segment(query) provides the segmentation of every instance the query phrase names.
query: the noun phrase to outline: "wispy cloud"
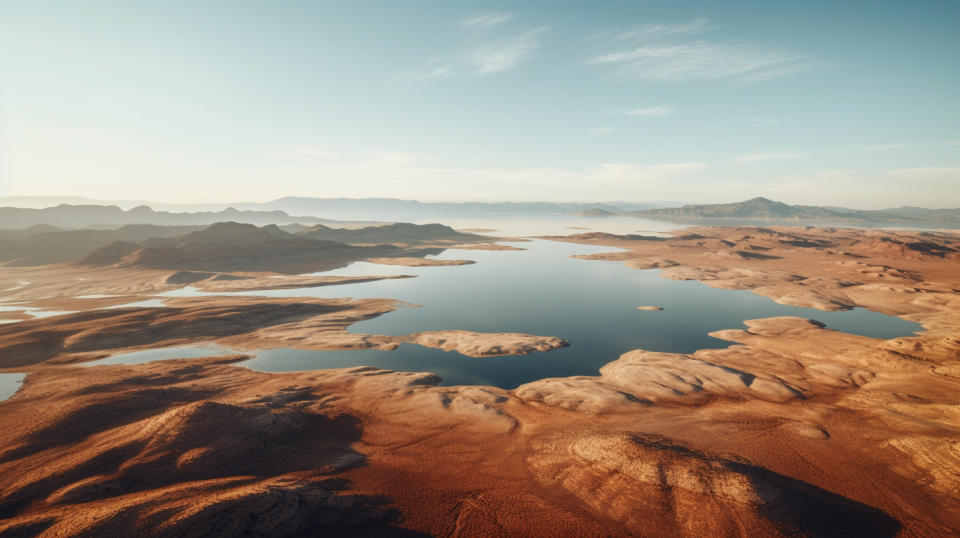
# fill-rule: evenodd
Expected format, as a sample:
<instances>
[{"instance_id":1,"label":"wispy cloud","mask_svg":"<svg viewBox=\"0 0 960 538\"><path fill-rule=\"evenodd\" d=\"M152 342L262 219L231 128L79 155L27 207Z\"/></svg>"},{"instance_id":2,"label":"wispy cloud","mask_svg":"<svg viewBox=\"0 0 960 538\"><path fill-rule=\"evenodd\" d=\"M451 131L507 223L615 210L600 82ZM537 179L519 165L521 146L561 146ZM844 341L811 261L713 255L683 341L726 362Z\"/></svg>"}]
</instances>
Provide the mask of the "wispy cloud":
<instances>
[{"instance_id":1,"label":"wispy cloud","mask_svg":"<svg viewBox=\"0 0 960 538\"><path fill-rule=\"evenodd\" d=\"M443 62L438 59L433 59L425 64L422 68L413 71L407 74L404 78L420 81L440 79L449 77L454 74L454 67L449 63Z\"/></svg>"},{"instance_id":2,"label":"wispy cloud","mask_svg":"<svg viewBox=\"0 0 960 538\"><path fill-rule=\"evenodd\" d=\"M499 13L493 13L474 15L462 21L461 25L470 28L486 28L498 25L509 21L513 18L513 14L509 12L503 12Z\"/></svg>"},{"instance_id":3,"label":"wispy cloud","mask_svg":"<svg viewBox=\"0 0 960 538\"><path fill-rule=\"evenodd\" d=\"M605 64L615 66L620 75L638 80L672 82L734 78L743 82L758 82L785 75L804 68L809 61L808 57L788 52L745 45L728 45L697 42L688 44L661 46L646 46L628 50L616 51L588 59L587 63L592 65Z\"/></svg>"},{"instance_id":4,"label":"wispy cloud","mask_svg":"<svg viewBox=\"0 0 960 538\"><path fill-rule=\"evenodd\" d=\"M607 32L596 37L606 37L621 41L631 40L636 41L645 41L698 34L709 30L713 28L708 19L701 17L688 22L676 24L663 23L659 24L643 24L635 25L624 31Z\"/></svg>"},{"instance_id":5,"label":"wispy cloud","mask_svg":"<svg viewBox=\"0 0 960 538\"><path fill-rule=\"evenodd\" d=\"M889 143L873 145L863 146L862 149L870 151L889 150L896 149L900 149L909 147L913 144L905 142L899 142L897 143Z\"/></svg>"},{"instance_id":6,"label":"wispy cloud","mask_svg":"<svg viewBox=\"0 0 960 538\"><path fill-rule=\"evenodd\" d=\"M960 176L960 167L921 167L917 168L899 169L890 171L889 174L895 178L917 180L932 181L955 182Z\"/></svg>"},{"instance_id":7,"label":"wispy cloud","mask_svg":"<svg viewBox=\"0 0 960 538\"><path fill-rule=\"evenodd\" d=\"M766 124L774 124L779 123L779 119L771 117L765 116L756 116L750 118L750 121L757 123Z\"/></svg>"},{"instance_id":8,"label":"wispy cloud","mask_svg":"<svg viewBox=\"0 0 960 538\"><path fill-rule=\"evenodd\" d=\"M491 12L473 15L459 22L459 26L468 31L459 31L463 42L452 47L450 53L433 59L420 68L403 75L402 78L414 81L424 81L440 79L456 76L486 76L502 73L513 69L532 58L540 46L540 36L547 30L546 26L529 29L522 33L509 29L513 25L502 26L515 18L511 12Z\"/></svg>"},{"instance_id":9,"label":"wispy cloud","mask_svg":"<svg viewBox=\"0 0 960 538\"><path fill-rule=\"evenodd\" d=\"M735 158L735 161L744 164L748 164L771 160L779 160L805 157L808 154L797 152L785 152L781 153L759 153L742 155Z\"/></svg>"},{"instance_id":10,"label":"wispy cloud","mask_svg":"<svg viewBox=\"0 0 960 538\"><path fill-rule=\"evenodd\" d=\"M377 192L385 196L404 196L416 191L419 198L542 200L544 185L550 185L551 195L556 199L588 199L617 195L637 198L649 195L652 189L696 188L695 183L686 181L709 166L700 162L672 162L656 164L643 164L624 162L606 162L582 168L545 167L491 168L461 168L435 165L436 161L402 151L374 152L358 158L295 164L284 163L280 166L262 171L263 177L269 177L274 183L301 184L310 178L323 177L348 178L335 186L336 196L358 196L364 193Z\"/></svg>"},{"instance_id":11,"label":"wispy cloud","mask_svg":"<svg viewBox=\"0 0 960 538\"><path fill-rule=\"evenodd\" d=\"M671 175L692 173L706 169L709 165L699 162L682 162L678 163L668 163L644 167L647 172L653 175L661 176L667 176Z\"/></svg>"},{"instance_id":12,"label":"wispy cloud","mask_svg":"<svg viewBox=\"0 0 960 538\"><path fill-rule=\"evenodd\" d=\"M946 141L938 143L933 145L933 147L951 147L960 146L960 140L953 140L949 141Z\"/></svg>"},{"instance_id":13,"label":"wispy cloud","mask_svg":"<svg viewBox=\"0 0 960 538\"><path fill-rule=\"evenodd\" d=\"M647 24L635 26L627 30L602 36L605 44L613 50L591 56L586 61L587 65L609 66L616 75L637 80L668 82L699 80L732 79L744 83L753 83L783 76L809 67L813 63L810 56L757 44L741 42L735 43L684 39L690 36L704 33L714 28L706 18L699 18L683 24Z\"/></svg>"},{"instance_id":14,"label":"wispy cloud","mask_svg":"<svg viewBox=\"0 0 960 538\"><path fill-rule=\"evenodd\" d=\"M588 133L592 136L601 136L609 134L615 130L611 127L595 127L588 129Z\"/></svg>"},{"instance_id":15,"label":"wispy cloud","mask_svg":"<svg viewBox=\"0 0 960 538\"><path fill-rule=\"evenodd\" d=\"M403 151L381 151L373 154L370 163L379 166L408 166L420 162L420 157L415 153Z\"/></svg>"},{"instance_id":16,"label":"wispy cloud","mask_svg":"<svg viewBox=\"0 0 960 538\"><path fill-rule=\"evenodd\" d=\"M277 159L296 161L311 161L336 159L340 157L340 154L323 147L316 147L303 146L287 149L274 155Z\"/></svg>"},{"instance_id":17,"label":"wispy cloud","mask_svg":"<svg viewBox=\"0 0 960 538\"><path fill-rule=\"evenodd\" d=\"M475 74L483 76L502 72L512 69L531 58L539 46L538 36L545 31L546 27L541 27L519 35L487 43L476 48L467 55L468 61L473 65Z\"/></svg>"},{"instance_id":18,"label":"wispy cloud","mask_svg":"<svg viewBox=\"0 0 960 538\"><path fill-rule=\"evenodd\" d=\"M618 112L619 114L637 116L646 116L659 117L668 115L677 111L676 107L669 105L659 105L657 106L647 107L643 108L622 110Z\"/></svg>"}]
</instances>

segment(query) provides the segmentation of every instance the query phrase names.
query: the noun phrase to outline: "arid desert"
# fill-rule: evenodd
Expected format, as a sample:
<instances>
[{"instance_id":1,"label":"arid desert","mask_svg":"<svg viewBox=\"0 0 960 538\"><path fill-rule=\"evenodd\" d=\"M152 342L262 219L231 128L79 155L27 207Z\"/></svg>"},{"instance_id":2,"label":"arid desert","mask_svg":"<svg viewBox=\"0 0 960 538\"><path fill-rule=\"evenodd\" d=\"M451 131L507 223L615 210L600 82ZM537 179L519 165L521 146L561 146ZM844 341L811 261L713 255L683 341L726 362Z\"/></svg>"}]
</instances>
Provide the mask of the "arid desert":
<instances>
[{"instance_id":1,"label":"arid desert","mask_svg":"<svg viewBox=\"0 0 960 538\"><path fill-rule=\"evenodd\" d=\"M350 299L351 287L400 274L341 277L291 274L291 268L345 266L339 246L334 262L278 256L276 272L263 260L242 268L231 249L255 246L260 227L216 225L198 233L218 234L215 251L190 250L197 239L181 241L162 269L142 248L91 268L89 256L71 262L0 269L5 306L0 333L1 372L27 374L17 392L0 404L0 533L7 535L298 535L318 532L353 535L697 535L946 536L960 528L960 240L957 233L793 226L684 228L654 235L588 232L537 239L603 247L573 263L619 264L666 279L695 281L724 290L746 290L782 304L831 311L861 308L915 322L922 328L914 335L881 339L840 332L801 316L755 319L711 333L725 345L681 354L635 349L611 358L597 374L538 379L509 389L480 385L441 386L438 374L363 366L273 373L247 368L242 363L261 349L335 350L392 349L401 344L455 351L472 361L548 357L569 344L563 335L430 330L399 336L351 332L351 325L407 308L392 298ZM447 249L456 256L524 242L492 243L499 238L464 236L450 229L451 240L392 245L393 259L373 254L372 262L420 265L432 259L398 255ZM223 346L232 353L124 364L89 364L112 355L196 344ZM255 295L273 290L335 289L341 298ZM161 295L189 285L209 294L175 297ZM523 264L523 251L507 251L517 264ZM445 263L436 271L463 271Z\"/></svg>"},{"instance_id":2,"label":"arid desert","mask_svg":"<svg viewBox=\"0 0 960 538\"><path fill-rule=\"evenodd\" d=\"M315 0L237 1L0 0L0 538L204 537L711 538L960 538L960 1L558 0Z\"/></svg>"}]
</instances>

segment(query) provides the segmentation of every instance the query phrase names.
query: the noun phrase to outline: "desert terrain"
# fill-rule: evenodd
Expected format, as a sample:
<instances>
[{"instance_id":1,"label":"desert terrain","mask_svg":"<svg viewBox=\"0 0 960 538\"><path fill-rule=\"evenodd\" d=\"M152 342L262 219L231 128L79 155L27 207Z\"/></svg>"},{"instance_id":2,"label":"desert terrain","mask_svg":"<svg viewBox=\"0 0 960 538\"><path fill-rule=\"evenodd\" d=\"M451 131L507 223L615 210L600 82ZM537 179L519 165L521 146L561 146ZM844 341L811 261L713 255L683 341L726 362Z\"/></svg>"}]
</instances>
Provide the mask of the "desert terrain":
<instances>
[{"instance_id":1,"label":"desert terrain","mask_svg":"<svg viewBox=\"0 0 960 538\"><path fill-rule=\"evenodd\" d=\"M197 230L173 237L107 244L76 260L40 266L0 266L0 285L7 304L24 307L0 312L0 373L26 373L24 384L0 408L0 534L13 536L112 535L417 535L492 536L677 535L942 536L960 533L960 235L954 233L803 227L697 227L662 236L587 233L549 239L612 247L611 252L585 256L592 261L660 271L663 277L751 291L781 303L827 310L863 308L916 321L924 330L915 336L883 340L833 331L804 318L752 319L745 328L713 332L731 346L682 354L632 350L601 368L599 375L543 379L509 390L480 386L439 386L438 375L364 367L269 374L236 365L260 348L387 349L405 342L460 352L481 361L490 356L542 353L567 345L562 335L429 330L401 336L352 333L349 326L396 309L395 300L200 296L165 298L160 306L135 305L188 285L207 292L252 291L345 283L305 273L361 260L404 265L436 264L424 256L441 248L509 248L483 236L433 234L384 246L380 235L353 232L330 239L324 226L309 232L213 225L216 240ZM115 353L199 342L223 345L236 353L126 365L85 365ZM33 309L70 312L32 318ZM269 244L271 256L249 256Z\"/></svg>"}]
</instances>

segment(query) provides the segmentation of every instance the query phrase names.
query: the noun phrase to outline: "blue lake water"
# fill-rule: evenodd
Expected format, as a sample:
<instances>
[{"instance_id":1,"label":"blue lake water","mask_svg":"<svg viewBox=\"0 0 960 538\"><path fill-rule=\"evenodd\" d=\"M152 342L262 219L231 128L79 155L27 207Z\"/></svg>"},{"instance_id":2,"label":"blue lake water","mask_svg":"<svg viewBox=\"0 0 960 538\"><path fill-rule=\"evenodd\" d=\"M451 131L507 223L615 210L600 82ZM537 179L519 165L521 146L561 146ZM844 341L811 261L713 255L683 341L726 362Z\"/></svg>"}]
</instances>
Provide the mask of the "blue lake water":
<instances>
[{"instance_id":1,"label":"blue lake water","mask_svg":"<svg viewBox=\"0 0 960 538\"><path fill-rule=\"evenodd\" d=\"M236 352L227 348L211 344L191 346L181 346L165 348L150 349L128 353L118 354L82 364L86 366L125 364L134 364L173 358L182 358L186 359L216 356L222 354L231 354Z\"/></svg>"},{"instance_id":2,"label":"blue lake water","mask_svg":"<svg viewBox=\"0 0 960 538\"><path fill-rule=\"evenodd\" d=\"M785 315L816 319L832 329L879 338L890 338L909 335L922 327L915 323L861 309L833 313L782 305L747 291L715 289L696 281L675 281L662 278L657 270L635 270L616 262L571 259L570 255L600 252L611 248L536 240L512 244L528 249L524 251L488 251L448 250L434 258L477 260L475 265L444 267L397 267L358 262L345 268L317 274L348 275L409 274L418 278L385 280L359 284L248 292L234 294L279 297L325 297L392 298L422 306L404 308L349 327L352 333L398 335L430 330L459 329L482 332L519 332L564 338L572 344L567 348L521 356L475 358L405 343L392 351L365 350L324 352L287 349L264 349L244 365L261 371L290 371L366 365L396 370L433 372L443 377L445 385L480 384L510 388L541 378L597 374L600 367L633 348L682 353L731 345L706 334L721 329L742 328L743 320ZM106 361L131 362L185 356L174 348L112 357ZM167 296L208 295L186 287ZM192 347L185 350L193 356L210 355L210 349ZM664 311L637 311L639 305L661 306Z\"/></svg>"},{"instance_id":3,"label":"blue lake water","mask_svg":"<svg viewBox=\"0 0 960 538\"><path fill-rule=\"evenodd\" d=\"M25 375L20 373L0 373L0 402L7 399L14 395L19 388Z\"/></svg>"}]
</instances>

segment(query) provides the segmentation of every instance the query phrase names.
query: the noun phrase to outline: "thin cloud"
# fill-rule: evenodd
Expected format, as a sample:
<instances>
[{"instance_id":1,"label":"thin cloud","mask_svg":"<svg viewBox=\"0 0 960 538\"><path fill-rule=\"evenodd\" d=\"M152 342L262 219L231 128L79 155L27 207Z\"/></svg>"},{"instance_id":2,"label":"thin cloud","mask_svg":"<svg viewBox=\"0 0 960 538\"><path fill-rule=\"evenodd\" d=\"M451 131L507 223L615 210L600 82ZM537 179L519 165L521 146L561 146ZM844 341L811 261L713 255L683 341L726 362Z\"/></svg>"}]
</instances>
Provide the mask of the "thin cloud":
<instances>
[{"instance_id":1,"label":"thin cloud","mask_svg":"<svg viewBox=\"0 0 960 538\"><path fill-rule=\"evenodd\" d=\"M292 148L275 155L275 157L282 160L303 161L326 160L337 159L342 156L338 153L325 148L309 147L300 147Z\"/></svg>"},{"instance_id":2,"label":"thin cloud","mask_svg":"<svg viewBox=\"0 0 960 538\"><path fill-rule=\"evenodd\" d=\"M301 166L287 166L263 171L274 183L281 182L299 183L309 178L324 177L342 177L350 180L338 183L337 196L356 196L360 193L374 191L390 196L402 196L411 192L411 188L432 197L462 198L466 196L518 199L542 199L543 185L550 185L552 196L573 199L596 196L598 192L613 192L639 196L653 189L675 188L697 173L707 168L706 164L699 162L672 162L656 164L642 164L619 162L608 162L582 168L534 167L481 169L434 166L431 160L403 152L379 152L358 160L313 163Z\"/></svg>"},{"instance_id":3,"label":"thin cloud","mask_svg":"<svg viewBox=\"0 0 960 538\"><path fill-rule=\"evenodd\" d=\"M913 144L904 142L898 143L890 143L874 145L863 146L862 149L870 151L889 150L896 149L900 149L909 147Z\"/></svg>"},{"instance_id":4,"label":"thin cloud","mask_svg":"<svg viewBox=\"0 0 960 538\"><path fill-rule=\"evenodd\" d=\"M461 22L461 26L469 28L487 28L501 24L509 21L513 18L513 14L509 12L504 12L500 13L495 13L475 15Z\"/></svg>"},{"instance_id":5,"label":"thin cloud","mask_svg":"<svg viewBox=\"0 0 960 538\"><path fill-rule=\"evenodd\" d=\"M606 34L614 40L623 41L631 40L636 41L646 41L698 34L705 32L713 28L708 19L701 17L688 22L677 24L644 24L636 25L625 31L609 34Z\"/></svg>"},{"instance_id":6,"label":"thin cloud","mask_svg":"<svg viewBox=\"0 0 960 538\"><path fill-rule=\"evenodd\" d=\"M950 141L946 141L933 145L933 147L951 147L960 146L960 140L952 140Z\"/></svg>"},{"instance_id":7,"label":"thin cloud","mask_svg":"<svg viewBox=\"0 0 960 538\"><path fill-rule=\"evenodd\" d=\"M422 81L444 79L452 76L456 74L456 68L451 62L445 61L439 58L434 58L429 61L424 63L422 67L409 71L409 72L398 75L399 78L410 81Z\"/></svg>"},{"instance_id":8,"label":"thin cloud","mask_svg":"<svg viewBox=\"0 0 960 538\"><path fill-rule=\"evenodd\" d=\"M592 136L601 136L606 135L611 133L615 130L610 127L597 127L588 129L588 133Z\"/></svg>"},{"instance_id":9,"label":"thin cloud","mask_svg":"<svg viewBox=\"0 0 960 538\"><path fill-rule=\"evenodd\" d=\"M735 158L735 161L744 164L748 164L771 160L776 160L791 159L805 157L807 153L791 152L785 152L783 153L759 153L742 155Z\"/></svg>"},{"instance_id":10,"label":"thin cloud","mask_svg":"<svg viewBox=\"0 0 960 538\"><path fill-rule=\"evenodd\" d=\"M419 156L415 153L403 151L381 151L373 154L370 162L375 165L380 166L408 166L418 163L420 160Z\"/></svg>"},{"instance_id":11,"label":"thin cloud","mask_svg":"<svg viewBox=\"0 0 960 538\"><path fill-rule=\"evenodd\" d=\"M510 70L533 57L534 53L539 47L538 36L547 28L538 28L513 37L506 38L477 47L468 56L468 61L473 65L475 74L479 76L494 74Z\"/></svg>"},{"instance_id":12,"label":"thin cloud","mask_svg":"<svg viewBox=\"0 0 960 538\"><path fill-rule=\"evenodd\" d=\"M657 175L671 175L691 173L706 169L709 165L699 162L682 162L680 163L668 163L650 166L646 167L647 170Z\"/></svg>"},{"instance_id":13,"label":"thin cloud","mask_svg":"<svg viewBox=\"0 0 960 538\"><path fill-rule=\"evenodd\" d=\"M808 57L790 52L774 50L746 45L729 45L698 42L694 43L662 46L647 46L613 52L593 57L587 60L588 65L609 65L614 67L619 75L637 80L671 82L678 82L694 80L711 80L732 78L745 82L758 82L785 75L804 68L809 61Z\"/></svg>"},{"instance_id":14,"label":"thin cloud","mask_svg":"<svg viewBox=\"0 0 960 538\"><path fill-rule=\"evenodd\" d=\"M960 167L921 167L917 168L913 168L893 170L888 173L895 178L908 179L913 179L931 181L948 181L952 182L960 178Z\"/></svg>"},{"instance_id":15,"label":"thin cloud","mask_svg":"<svg viewBox=\"0 0 960 538\"><path fill-rule=\"evenodd\" d=\"M509 12L501 12L474 15L460 22L460 26L474 31L466 33L463 43L455 48L460 52L433 59L422 67L400 76L408 80L417 81L425 81L465 75L486 76L505 72L513 69L532 58L540 46L539 37L548 27L534 28L523 33L511 35L495 30L489 32L483 31L503 24L513 19L513 14Z\"/></svg>"},{"instance_id":16,"label":"thin cloud","mask_svg":"<svg viewBox=\"0 0 960 538\"><path fill-rule=\"evenodd\" d=\"M698 18L682 24L640 24L618 33L609 32L599 37L612 50L588 57L586 65L608 66L614 74L626 78L645 81L678 82L696 80L732 79L742 83L754 83L784 76L810 67L814 63L810 56L757 44L720 42L702 40L692 41L685 38L707 32L715 27L705 18Z\"/></svg>"},{"instance_id":17,"label":"thin cloud","mask_svg":"<svg viewBox=\"0 0 960 538\"><path fill-rule=\"evenodd\" d=\"M656 106L634 109L623 110L618 112L619 114L637 116L646 116L659 117L668 115L677 111L676 107L669 105L660 105Z\"/></svg>"},{"instance_id":18,"label":"thin cloud","mask_svg":"<svg viewBox=\"0 0 960 538\"><path fill-rule=\"evenodd\" d=\"M424 80L445 78L451 76L453 72L451 66L447 65L441 65L423 74L422 79Z\"/></svg>"},{"instance_id":19,"label":"thin cloud","mask_svg":"<svg viewBox=\"0 0 960 538\"><path fill-rule=\"evenodd\" d=\"M750 121L757 123L766 124L775 124L779 123L779 119L771 117L763 116L758 116L754 117L750 117Z\"/></svg>"}]
</instances>

